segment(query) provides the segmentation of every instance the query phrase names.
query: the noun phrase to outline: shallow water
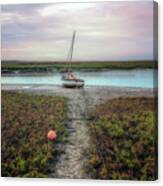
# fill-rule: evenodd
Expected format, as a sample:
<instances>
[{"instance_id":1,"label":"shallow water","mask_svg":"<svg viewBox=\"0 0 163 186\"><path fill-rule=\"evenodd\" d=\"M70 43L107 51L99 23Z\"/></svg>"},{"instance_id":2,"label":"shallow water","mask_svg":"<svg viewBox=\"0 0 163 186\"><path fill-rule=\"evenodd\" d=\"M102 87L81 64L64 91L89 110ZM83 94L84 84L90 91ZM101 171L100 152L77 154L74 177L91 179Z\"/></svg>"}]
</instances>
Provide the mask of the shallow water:
<instances>
[{"instance_id":1,"label":"shallow water","mask_svg":"<svg viewBox=\"0 0 163 186\"><path fill-rule=\"evenodd\" d=\"M85 85L90 86L109 86L130 87L152 88L157 87L154 83L154 70L150 69L139 69L135 70L110 70L103 72L74 72L75 75L81 79L85 79ZM42 84L53 85L51 84L57 85L61 85L62 83L61 76L63 75L59 73L55 73L40 75L22 75L16 74L13 76L2 76L1 79L1 83L4 84L28 84L26 85L33 84Z\"/></svg>"}]
</instances>

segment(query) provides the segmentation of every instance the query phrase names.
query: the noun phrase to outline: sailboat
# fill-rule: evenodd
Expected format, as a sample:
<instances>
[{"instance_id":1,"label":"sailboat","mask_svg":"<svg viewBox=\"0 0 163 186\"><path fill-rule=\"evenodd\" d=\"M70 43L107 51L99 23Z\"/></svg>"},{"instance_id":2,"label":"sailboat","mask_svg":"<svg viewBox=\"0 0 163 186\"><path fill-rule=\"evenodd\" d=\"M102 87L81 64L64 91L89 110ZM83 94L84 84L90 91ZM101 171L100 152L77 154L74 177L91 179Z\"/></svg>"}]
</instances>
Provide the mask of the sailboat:
<instances>
[{"instance_id":1,"label":"sailboat","mask_svg":"<svg viewBox=\"0 0 163 186\"><path fill-rule=\"evenodd\" d=\"M77 78L72 71L71 66L73 53L75 40L76 32L75 30L73 33L73 34L70 47L68 54L67 60L69 63L68 70L67 74L62 76L62 78L63 84L62 82L63 87L68 88L80 88L84 87L84 80Z\"/></svg>"}]
</instances>

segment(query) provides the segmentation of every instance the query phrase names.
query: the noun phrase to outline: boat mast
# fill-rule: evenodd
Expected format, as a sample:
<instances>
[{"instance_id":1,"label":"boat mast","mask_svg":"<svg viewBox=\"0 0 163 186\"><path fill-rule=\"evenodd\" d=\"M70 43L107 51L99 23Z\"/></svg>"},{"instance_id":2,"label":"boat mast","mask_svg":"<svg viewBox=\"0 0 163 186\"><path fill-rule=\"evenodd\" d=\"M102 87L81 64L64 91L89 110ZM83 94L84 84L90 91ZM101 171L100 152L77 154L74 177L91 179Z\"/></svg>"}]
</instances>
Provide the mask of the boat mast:
<instances>
[{"instance_id":1,"label":"boat mast","mask_svg":"<svg viewBox=\"0 0 163 186\"><path fill-rule=\"evenodd\" d=\"M76 31L74 31L73 34L70 48L68 55L69 67L68 71L69 73L71 69L71 65L73 53L75 40Z\"/></svg>"}]
</instances>

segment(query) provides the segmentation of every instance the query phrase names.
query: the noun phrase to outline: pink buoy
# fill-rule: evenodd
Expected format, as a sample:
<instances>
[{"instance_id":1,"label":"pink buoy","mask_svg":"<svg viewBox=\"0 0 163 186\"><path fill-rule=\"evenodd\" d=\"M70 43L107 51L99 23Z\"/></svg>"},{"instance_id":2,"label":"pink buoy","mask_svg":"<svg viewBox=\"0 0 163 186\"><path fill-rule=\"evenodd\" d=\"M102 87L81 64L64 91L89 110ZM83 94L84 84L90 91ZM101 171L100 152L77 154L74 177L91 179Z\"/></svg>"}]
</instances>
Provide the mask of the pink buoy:
<instances>
[{"instance_id":1,"label":"pink buoy","mask_svg":"<svg viewBox=\"0 0 163 186\"><path fill-rule=\"evenodd\" d=\"M47 135L48 140L55 140L57 136L56 132L52 130L50 130Z\"/></svg>"}]
</instances>

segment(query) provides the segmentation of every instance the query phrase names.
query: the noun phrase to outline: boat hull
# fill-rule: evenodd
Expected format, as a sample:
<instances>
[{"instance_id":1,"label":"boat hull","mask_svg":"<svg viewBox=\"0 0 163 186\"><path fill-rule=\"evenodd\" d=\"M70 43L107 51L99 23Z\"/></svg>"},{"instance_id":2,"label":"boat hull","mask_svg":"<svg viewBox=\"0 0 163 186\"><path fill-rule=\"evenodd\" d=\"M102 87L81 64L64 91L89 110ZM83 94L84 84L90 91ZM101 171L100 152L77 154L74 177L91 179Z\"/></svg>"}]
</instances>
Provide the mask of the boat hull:
<instances>
[{"instance_id":1,"label":"boat hull","mask_svg":"<svg viewBox=\"0 0 163 186\"><path fill-rule=\"evenodd\" d=\"M83 82L85 81L83 80L78 78L72 79L71 80L68 76L64 75L62 76L62 80L69 81Z\"/></svg>"},{"instance_id":2,"label":"boat hull","mask_svg":"<svg viewBox=\"0 0 163 186\"><path fill-rule=\"evenodd\" d=\"M73 81L72 80L68 81L63 82L63 84L62 84L64 88L83 88L84 86L84 81Z\"/></svg>"}]
</instances>

